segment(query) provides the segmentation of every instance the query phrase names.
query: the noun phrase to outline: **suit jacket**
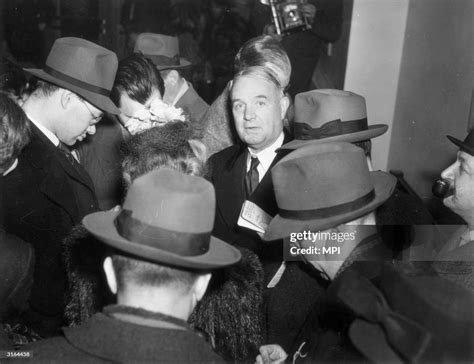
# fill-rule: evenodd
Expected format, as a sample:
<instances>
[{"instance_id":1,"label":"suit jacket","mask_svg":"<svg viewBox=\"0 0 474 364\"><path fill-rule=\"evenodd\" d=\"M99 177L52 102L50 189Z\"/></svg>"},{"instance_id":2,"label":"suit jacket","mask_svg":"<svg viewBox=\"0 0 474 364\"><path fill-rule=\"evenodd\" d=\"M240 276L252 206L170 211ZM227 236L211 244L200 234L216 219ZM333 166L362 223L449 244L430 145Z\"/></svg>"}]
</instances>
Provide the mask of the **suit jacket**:
<instances>
[{"instance_id":1,"label":"suit jacket","mask_svg":"<svg viewBox=\"0 0 474 364\"><path fill-rule=\"evenodd\" d=\"M248 152L246 145L238 144L223 150L215 154L209 159L210 171L210 179L216 190L216 215L213 235L218 237L232 244L245 247L257 253L263 263L266 287L279 268L283 259L283 244L281 240L269 243L263 242L256 232L237 226L237 222L242 205L246 198L244 182ZM285 350L289 350L311 307L318 298L322 289L320 285L319 277L313 275L305 268L301 262L286 262L286 267L278 284L273 288L267 288L264 292L264 311L267 335L265 342L280 344ZM249 199L257 203L265 211L271 215L275 215L278 209L274 194L270 170L265 175ZM285 156L288 152L279 152L275 157L270 168ZM285 135L284 144L288 141L289 136Z\"/></svg>"},{"instance_id":2,"label":"suit jacket","mask_svg":"<svg viewBox=\"0 0 474 364\"><path fill-rule=\"evenodd\" d=\"M188 87L187 91L183 94L177 102L175 106L182 109L189 115L192 122L196 129L201 130L203 129L202 121L201 121L209 106L199 95L194 89L192 85L188 81Z\"/></svg>"},{"instance_id":3,"label":"suit jacket","mask_svg":"<svg viewBox=\"0 0 474 364\"><path fill-rule=\"evenodd\" d=\"M86 171L80 166L74 167L64 154L36 127L32 125L32 139L22 152L17 168L0 180L0 225L8 232L32 244L35 250L36 260L31 300L31 310L25 315L25 323L41 335L50 335L57 331L61 325L64 306L64 296L66 285L66 276L62 261L61 241L86 214L97 210L97 203L92 182Z\"/></svg>"},{"instance_id":4,"label":"suit jacket","mask_svg":"<svg viewBox=\"0 0 474 364\"><path fill-rule=\"evenodd\" d=\"M212 351L211 347L182 320L144 310L121 306L107 306L103 312L95 315L83 325L72 328L64 328L62 336L37 342L24 350L33 350L34 362L63 363L116 362L127 363L138 362L173 363L190 363L194 362L205 363L225 362Z\"/></svg>"},{"instance_id":5,"label":"suit jacket","mask_svg":"<svg viewBox=\"0 0 474 364\"><path fill-rule=\"evenodd\" d=\"M90 136L80 144L78 148L81 164L89 174L93 182L99 204L100 210L108 210L121 203L123 191L120 147L123 141L121 126L118 122L110 118L105 118L100 123L96 125L96 133Z\"/></svg>"}]
</instances>

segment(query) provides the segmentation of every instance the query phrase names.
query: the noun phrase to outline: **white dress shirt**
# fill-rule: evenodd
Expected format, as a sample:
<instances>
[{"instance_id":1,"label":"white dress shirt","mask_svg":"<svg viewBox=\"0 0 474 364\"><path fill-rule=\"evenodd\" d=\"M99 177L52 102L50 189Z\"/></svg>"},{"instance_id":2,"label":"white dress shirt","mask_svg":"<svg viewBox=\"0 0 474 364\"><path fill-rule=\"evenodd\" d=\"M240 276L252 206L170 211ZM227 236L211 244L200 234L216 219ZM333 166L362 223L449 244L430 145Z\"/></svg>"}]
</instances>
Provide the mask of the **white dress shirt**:
<instances>
[{"instance_id":1,"label":"white dress shirt","mask_svg":"<svg viewBox=\"0 0 474 364\"><path fill-rule=\"evenodd\" d=\"M259 183L270 167L276 155L276 150L282 146L284 138L284 134L283 131L273 144L258 153L254 153L248 148L249 152L247 160L247 172L249 171L251 163L251 157L257 157L259 161L257 168L259 175Z\"/></svg>"}]
</instances>

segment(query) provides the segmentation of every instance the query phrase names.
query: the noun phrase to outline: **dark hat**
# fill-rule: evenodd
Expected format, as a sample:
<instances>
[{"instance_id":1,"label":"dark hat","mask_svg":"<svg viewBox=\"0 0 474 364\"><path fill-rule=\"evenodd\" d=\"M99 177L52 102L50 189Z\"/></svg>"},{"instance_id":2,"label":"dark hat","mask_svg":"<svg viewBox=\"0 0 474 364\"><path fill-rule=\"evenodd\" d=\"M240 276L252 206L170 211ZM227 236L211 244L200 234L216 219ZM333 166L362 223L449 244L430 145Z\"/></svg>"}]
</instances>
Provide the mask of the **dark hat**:
<instances>
[{"instance_id":1,"label":"dark hat","mask_svg":"<svg viewBox=\"0 0 474 364\"><path fill-rule=\"evenodd\" d=\"M134 52L140 52L154 63L159 70L174 69L178 69L191 66L191 62L184 58L180 57L179 46L179 41L178 37L152 33L140 33L137 38L134 49Z\"/></svg>"},{"instance_id":2,"label":"dark hat","mask_svg":"<svg viewBox=\"0 0 474 364\"><path fill-rule=\"evenodd\" d=\"M241 255L237 249L210 235L214 225L215 202L215 192L212 184L200 177L183 174L171 169L162 169L153 171L136 179L129 189L121 211L96 212L86 216L83 220L84 227L100 240L117 249L155 263L190 269L211 269L231 265L240 260Z\"/></svg>"},{"instance_id":3,"label":"dark hat","mask_svg":"<svg viewBox=\"0 0 474 364\"><path fill-rule=\"evenodd\" d=\"M49 54L43 69L25 69L25 71L41 79L76 93L101 110L114 114L119 114L121 113L109 97L111 90L113 86L118 65L117 57L115 53L94 43L81 38L69 37L64 38L60 38L55 41Z\"/></svg>"},{"instance_id":4,"label":"dark hat","mask_svg":"<svg viewBox=\"0 0 474 364\"><path fill-rule=\"evenodd\" d=\"M470 291L438 276L414 275L390 264L386 263L383 268L376 287L367 279L352 269L346 271L333 282L328 295L335 296L350 308L358 317L352 324L349 330L349 335L354 346L369 359L374 362L461 362L473 357L474 351L472 344L474 337L474 318L472 308L474 297Z\"/></svg>"},{"instance_id":5,"label":"dark hat","mask_svg":"<svg viewBox=\"0 0 474 364\"><path fill-rule=\"evenodd\" d=\"M298 232L306 229L323 230L351 221L374 210L391 196L396 183L396 177L384 172L370 172L362 149L348 143L332 143L310 144L297 149L280 160L271 170L275 194L279 210L278 215L274 217L267 229L263 239L269 241L289 236L291 232Z\"/></svg>"},{"instance_id":6,"label":"dark hat","mask_svg":"<svg viewBox=\"0 0 474 364\"><path fill-rule=\"evenodd\" d=\"M472 130L471 130L467 136L464 141L460 141L460 140L451 136L447 136L448 139L456 145L463 151L473 156L474 156L474 129Z\"/></svg>"},{"instance_id":7,"label":"dark hat","mask_svg":"<svg viewBox=\"0 0 474 364\"><path fill-rule=\"evenodd\" d=\"M381 124L377 124L368 126L366 105L365 98L352 92L334 89L319 89L297 94L295 97L295 109L294 140L282 146L281 149L295 149L307 144L332 142L339 141L354 143L373 138L382 135L387 131L389 125Z\"/></svg>"}]
</instances>

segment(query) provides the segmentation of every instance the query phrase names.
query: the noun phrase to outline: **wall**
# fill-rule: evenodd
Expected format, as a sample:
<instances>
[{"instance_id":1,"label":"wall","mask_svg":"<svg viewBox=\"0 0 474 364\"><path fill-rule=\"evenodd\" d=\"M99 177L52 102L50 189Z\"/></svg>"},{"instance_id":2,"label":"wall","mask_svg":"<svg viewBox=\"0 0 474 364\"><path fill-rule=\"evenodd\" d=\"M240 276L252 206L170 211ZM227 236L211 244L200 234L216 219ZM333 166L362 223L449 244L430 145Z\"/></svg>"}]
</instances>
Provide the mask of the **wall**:
<instances>
[{"instance_id":1,"label":"wall","mask_svg":"<svg viewBox=\"0 0 474 364\"><path fill-rule=\"evenodd\" d=\"M348 54L346 74L344 85L344 89L363 95L366 99L369 125L381 123L390 125L389 131L384 135L374 139L372 148L373 164L375 169L386 169L395 108L403 45L409 0L354 0Z\"/></svg>"},{"instance_id":2,"label":"wall","mask_svg":"<svg viewBox=\"0 0 474 364\"><path fill-rule=\"evenodd\" d=\"M470 0L411 0L409 5L405 38L394 117L388 164L388 169L401 169L405 174L405 178L423 199L427 200L431 198L431 184L443 169L455 160L456 147L447 140L445 135L449 134L462 139L466 136L474 77L473 72L473 26L474 2Z\"/></svg>"}]
</instances>

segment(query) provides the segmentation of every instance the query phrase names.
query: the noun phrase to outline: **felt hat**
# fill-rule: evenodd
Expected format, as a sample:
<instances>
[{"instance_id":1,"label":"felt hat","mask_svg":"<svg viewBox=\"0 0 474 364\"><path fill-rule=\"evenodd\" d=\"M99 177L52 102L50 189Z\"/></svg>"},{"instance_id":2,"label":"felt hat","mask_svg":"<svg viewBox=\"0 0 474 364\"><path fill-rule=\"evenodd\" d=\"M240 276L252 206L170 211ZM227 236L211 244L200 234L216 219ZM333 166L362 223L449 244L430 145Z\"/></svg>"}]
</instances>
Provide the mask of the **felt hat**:
<instances>
[{"instance_id":1,"label":"felt hat","mask_svg":"<svg viewBox=\"0 0 474 364\"><path fill-rule=\"evenodd\" d=\"M334 89L319 89L297 94L295 97L295 107L294 140L282 146L281 149L295 149L307 144L340 141L353 143L373 138L383 134L388 130L388 125L382 124L368 125L366 104L365 98L352 92Z\"/></svg>"},{"instance_id":2,"label":"felt hat","mask_svg":"<svg viewBox=\"0 0 474 364\"><path fill-rule=\"evenodd\" d=\"M188 175L169 169L154 170L136 179L129 189L121 211L98 212L87 215L83 220L85 228L104 243L117 249L151 262L180 268L202 270L224 267L239 262L241 255L238 250L223 241L211 236L214 222L215 204L215 192L212 184L200 177Z\"/></svg>"},{"instance_id":3,"label":"felt hat","mask_svg":"<svg viewBox=\"0 0 474 364\"><path fill-rule=\"evenodd\" d=\"M94 43L81 38L69 37L60 38L55 41L47 58L43 69L23 69L27 72L41 79L71 91L79 95L99 109L114 114L120 114L119 110L109 97L111 90L113 86L118 65L117 57L115 53Z\"/></svg>"},{"instance_id":4,"label":"felt hat","mask_svg":"<svg viewBox=\"0 0 474 364\"><path fill-rule=\"evenodd\" d=\"M263 239L269 241L290 236L290 233L308 229L315 230L324 230L353 220L374 210L390 197L396 184L396 178L388 173L378 171L370 172L362 149L348 143L332 143L310 144L297 149L280 160L271 170L276 200L278 205L279 211L270 223L266 231Z\"/></svg>"},{"instance_id":5,"label":"felt hat","mask_svg":"<svg viewBox=\"0 0 474 364\"><path fill-rule=\"evenodd\" d=\"M472 130L471 130L467 136L464 141L462 141L458 139L451 136L447 136L448 139L460 148L460 150L465 152L473 156L474 156L474 129Z\"/></svg>"},{"instance_id":6,"label":"felt hat","mask_svg":"<svg viewBox=\"0 0 474 364\"><path fill-rule=\"evenodd\" d=\"M154 63L159 70L174 69L178 69L191 66L191 62L184 58L180 57L179 46L179 41L178 37L152 33L142 33L138 35L133 52L140 52Z\"/></svg>"},{"instance_id":7,"label":"felt hat","mask_svg":"<svg viewBox=\"0 0 474 364\"><path fill-rule=\"evenodd\" d=\"M328 292L328 297L335 297L351 309L358 316L349 329L349 337L356 348L373 362L466 362L474 356L472 343L474 339L474 318L472 310L474 295L468 290L438 276L414 274L413 270L385 263L377 280L377 286L355 270L349 269L335 280Z\"/></svg>"}]
</instances>

